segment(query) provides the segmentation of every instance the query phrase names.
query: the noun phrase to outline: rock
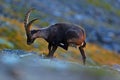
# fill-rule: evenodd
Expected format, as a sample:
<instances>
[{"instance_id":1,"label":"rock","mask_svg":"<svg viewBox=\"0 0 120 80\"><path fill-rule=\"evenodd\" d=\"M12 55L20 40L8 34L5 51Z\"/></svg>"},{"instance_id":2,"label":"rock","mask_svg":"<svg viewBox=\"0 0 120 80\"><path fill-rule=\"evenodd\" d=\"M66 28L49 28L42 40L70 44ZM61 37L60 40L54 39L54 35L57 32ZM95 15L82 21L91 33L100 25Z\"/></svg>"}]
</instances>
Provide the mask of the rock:
<instances>
[{"instance_id":1,"label":"rock","mask_svg":"<svg viewBox=\"0 0 120 80\"><path fill-rule=\"evenodd\" d=\"M113 65L113 69L114 69L120 72L120 65L116 64L117 65Z\"/></svg>"}]
</instances>

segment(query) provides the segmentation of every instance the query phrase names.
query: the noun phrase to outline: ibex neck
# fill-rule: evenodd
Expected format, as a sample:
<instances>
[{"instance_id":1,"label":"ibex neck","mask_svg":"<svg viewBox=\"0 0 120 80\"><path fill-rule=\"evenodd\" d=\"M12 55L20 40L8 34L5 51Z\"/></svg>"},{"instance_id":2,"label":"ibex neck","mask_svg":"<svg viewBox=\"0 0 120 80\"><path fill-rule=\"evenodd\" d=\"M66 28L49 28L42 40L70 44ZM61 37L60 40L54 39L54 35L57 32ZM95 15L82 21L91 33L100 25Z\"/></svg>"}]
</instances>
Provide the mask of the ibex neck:
<instances>
[{"instance_id":1,"label":"ibex neck","mask_svg":"<svg viewBox=\"0 0 120 80\"><path fill-rule=\"evenodd\" d=\"M48 28L41 28L39 31L39 37L45 39L47 39L49 34L49 32Z\"/></svg>"}]
</instances>

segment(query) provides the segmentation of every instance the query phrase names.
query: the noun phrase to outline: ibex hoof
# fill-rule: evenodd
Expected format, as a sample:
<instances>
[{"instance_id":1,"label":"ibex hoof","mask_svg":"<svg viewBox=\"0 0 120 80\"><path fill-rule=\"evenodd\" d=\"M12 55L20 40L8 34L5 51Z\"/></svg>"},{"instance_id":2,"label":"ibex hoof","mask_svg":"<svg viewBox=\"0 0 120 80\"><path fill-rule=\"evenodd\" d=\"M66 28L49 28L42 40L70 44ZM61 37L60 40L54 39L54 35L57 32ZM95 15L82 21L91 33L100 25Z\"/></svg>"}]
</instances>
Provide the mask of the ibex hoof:
<instances>
[{"instance_id":1,"label":"ibex hoof","mask_svg":"<svg viewBox=\"0 0 120 80\"><path fill-rule=\"evenodd\" d=\"M87 64L86 63L86 59L83 59L83 65Z\"/></svg>"},{"instance_id":2,"label":"ibex hoof","mask_svg":"<svg viewBox=\"0 0 120 80\"><path fill-rule=\"evenodd\" d=\"M50 55L46 55L45 58L52 58L54 57Z\"/></svg>"}]
</instances>

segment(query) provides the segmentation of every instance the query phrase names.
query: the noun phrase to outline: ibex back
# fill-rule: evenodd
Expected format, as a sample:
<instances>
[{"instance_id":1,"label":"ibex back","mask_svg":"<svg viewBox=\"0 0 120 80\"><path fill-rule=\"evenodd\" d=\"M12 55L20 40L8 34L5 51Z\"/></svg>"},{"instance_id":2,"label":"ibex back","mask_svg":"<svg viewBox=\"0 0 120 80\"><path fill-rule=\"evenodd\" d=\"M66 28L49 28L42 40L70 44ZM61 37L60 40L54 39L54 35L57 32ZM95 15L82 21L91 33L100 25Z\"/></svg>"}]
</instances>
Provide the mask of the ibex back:
<instances>
[{"instance_id":1,"label":"ibex back","mask_svg":"<svg viewBox=\"0 0 120 80\"><path fill-rule=\"evenodd\" d=\"M83 62L85 65L86 58L85 53L83 48L84 48L86 44L85 39L86 39L86 35L84 29L81 27L76 25L65 23L57 23L46 28L41 28L37 30L30 30L31 24L38 19L34 19L29 22L28 19L29 21L30 12L34 9L30 9L26 14L24 22L24 25L27 37L27 44L29 45L33 43L35 39L39 38L43 38L44 39L48 42L48 46L49 52L47 56L48 57L53 57L54 53L58 47L58 46L64 48L62 49L68 50L68 46L72 45L70 44L77 46L78 46L82 56Z\"/></svg>"}]
</instances>

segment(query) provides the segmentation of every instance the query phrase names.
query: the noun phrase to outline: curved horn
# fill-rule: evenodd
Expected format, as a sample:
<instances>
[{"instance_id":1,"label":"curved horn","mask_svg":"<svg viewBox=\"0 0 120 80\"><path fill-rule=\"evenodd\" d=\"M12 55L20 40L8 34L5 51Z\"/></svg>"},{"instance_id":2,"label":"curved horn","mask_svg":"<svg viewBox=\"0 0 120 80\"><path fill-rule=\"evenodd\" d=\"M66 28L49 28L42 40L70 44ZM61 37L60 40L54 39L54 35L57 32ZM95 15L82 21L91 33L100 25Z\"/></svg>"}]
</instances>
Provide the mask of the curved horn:
<instances>
[{"instance_id":1,"label":"curved horn","mask_svg":"<svg viewBox=\"0 0 120 80\"><path fill-rule=\"evenodd\" d=\"M39 19L34 19L29 22L29 19L31 11L35 9L33 8L29 10L27 10L29 11L25 14L24 25L27 37L30 38L31 38L31 34L30 30L31 24L35 21Z\"/></svg>"}]
</instances>

